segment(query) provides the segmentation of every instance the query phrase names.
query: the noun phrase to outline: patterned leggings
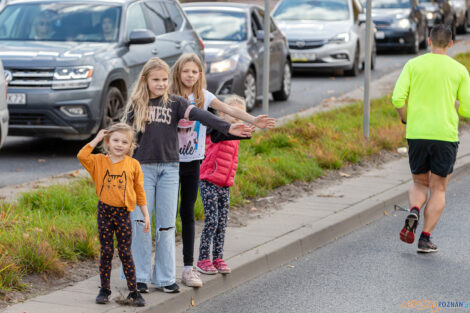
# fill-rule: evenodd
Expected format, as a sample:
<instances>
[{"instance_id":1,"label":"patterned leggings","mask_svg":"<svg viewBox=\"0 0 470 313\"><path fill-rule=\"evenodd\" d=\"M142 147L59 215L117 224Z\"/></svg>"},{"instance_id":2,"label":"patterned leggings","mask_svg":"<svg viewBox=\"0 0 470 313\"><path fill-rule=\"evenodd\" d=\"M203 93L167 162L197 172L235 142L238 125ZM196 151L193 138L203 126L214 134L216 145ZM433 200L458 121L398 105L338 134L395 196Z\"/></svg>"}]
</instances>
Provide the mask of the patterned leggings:
<instances>
[{"instance_id":1,"label":"patterned leggings","mask_svg":"<svg viewBox=\"0 0 470 313\"><path fill-rule=\"evenodd\" d=\"M128 289L132 292L136 290L136 276L135 267L131 252L132 232L129 214L126 208L120 207L113 207L99 201L97 218L98 226L98 230L101 247L100 254L100 262L99 267L101 283L101 288L110 290L110 280L112 261L114 250L114 231L116 234L118 251L120 259L123 265L124 273L126 277Z\"/></svg>"},{"instance_id":2,"label":"patterned leggings","mask_svg":"<svg viewBox=\"0 0 470 313\"><path fill-rule=\"evenodd\" d=\"M213 247L212 255L214 260L218 258L222 259L223 257L224 242L227 223L229 210L229 201L230 187L220 187L202 179L200 182L200 193L205 215L204 226L201 235L199 253L199 261L209 259L210 247L212 241Z\"/></svg>"}]
</instances>

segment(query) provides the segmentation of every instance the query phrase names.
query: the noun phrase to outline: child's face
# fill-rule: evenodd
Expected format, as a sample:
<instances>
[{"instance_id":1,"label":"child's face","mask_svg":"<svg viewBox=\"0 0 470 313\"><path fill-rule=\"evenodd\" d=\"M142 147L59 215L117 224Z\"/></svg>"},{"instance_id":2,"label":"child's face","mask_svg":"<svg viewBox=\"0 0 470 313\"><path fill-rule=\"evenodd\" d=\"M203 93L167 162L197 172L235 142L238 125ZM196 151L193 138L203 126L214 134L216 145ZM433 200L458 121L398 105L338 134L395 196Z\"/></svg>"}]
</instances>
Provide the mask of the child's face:
<instances>
[{"instance_id":1,"label":"child's face","mask_svg":"<svg viewBox=\"0 0 470 313\"><path fill-rule=\"evenodd\" d=\"M184 86L188 88L192 88L197 82L199 79L200 75L199 68L196 63L192 62L186 62L182 67L181 72L181 76L180 78Z\"/></svg>"},{"instance_id":2,"label":"child's face","mask_svg":"<svg viewBox=\"0 0 470 313\"><path fill-rule=\"evenodd\" d=\"M111 156L118 157L122 157L129 153L131 146L131 140L129 134L125 132L116 131L111 134L107 142L109 148L109 152Z\"/></svg>"},{"instance_id":3,"label":"child's face","mask_svg":"<svg viewBox=\"0 0 470 313\"><path fill-rule=\"evenodd\" d=\"M147 78L147 85L149 90L150 98L155 98L161 96L167 91L169 83L169 76L167 72L163 70L154 70L149 73L149 74Z\"/></svg>"}]
</instances>

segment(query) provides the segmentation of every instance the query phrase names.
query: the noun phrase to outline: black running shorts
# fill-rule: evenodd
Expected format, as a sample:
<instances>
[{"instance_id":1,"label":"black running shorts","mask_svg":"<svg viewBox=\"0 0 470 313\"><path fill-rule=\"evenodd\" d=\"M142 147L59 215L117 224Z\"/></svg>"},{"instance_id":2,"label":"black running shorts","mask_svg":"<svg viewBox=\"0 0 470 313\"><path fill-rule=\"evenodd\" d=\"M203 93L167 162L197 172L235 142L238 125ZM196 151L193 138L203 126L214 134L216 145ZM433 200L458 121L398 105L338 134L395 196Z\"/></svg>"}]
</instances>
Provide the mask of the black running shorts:
<instances>
[{"instance_id":1,"label":"black running shorts","mask_svg":"<svg viewBox=\"0 0 470 313\"><path fill-rule=\"evenodd\" d=\"M414 174L420 174L427 173L429 170L432 173L442 177L446 177L453 172L453 168L456 160L459 142L450 142L435 140L412 139L408 139L409 153L409 161L411 172Z\"/></svg>"}]
</instances>

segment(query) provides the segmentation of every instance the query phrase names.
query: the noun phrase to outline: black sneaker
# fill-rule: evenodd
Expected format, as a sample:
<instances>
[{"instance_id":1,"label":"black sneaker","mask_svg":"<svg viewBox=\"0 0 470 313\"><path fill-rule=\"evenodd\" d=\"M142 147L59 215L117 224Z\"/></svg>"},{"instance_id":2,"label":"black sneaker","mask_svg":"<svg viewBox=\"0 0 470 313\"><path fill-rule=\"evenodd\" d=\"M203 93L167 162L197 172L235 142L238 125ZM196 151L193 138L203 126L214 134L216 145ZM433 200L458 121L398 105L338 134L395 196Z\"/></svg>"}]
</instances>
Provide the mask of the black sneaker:
<instances>
[{"instance_id":1,"label":"black sneaker","mask_svg":"<svg viewBox=\"0 0 470 313\"><path fill-rule=\"evenodd\" d=\"M426 238L420 238L418 242L418 247L417 252L420 253L426 253L437 252L438 250L437 246L433 243L432 243L430 239Z\"/></svg>"},{"instance_id":2,"label":"black sneaker","mask_svg":"<svg viewBox=\"0 0 470 313\"><path fill-rule=\"evenodd\" d=\"M102 288L101 287L98 295L96 298L96 303L99 304L104 304L109 303L109 297L111 294L111 290Z\"/></svg>"},{"instance_id":3,"label":"black sneaker","mask_svg":"<svg viewBox=\"0 0 470 313\"><path fill-rule=\"evenodd\" d=\"M141 293L148 293L149 291L148 287L146 283L142 283L138 282L137 285L137 290Z\"/></svg>"},{"instance_id":4,"label":"black sneaker","mask_svg":"<svg viewBox=\"0 0 470 313\"><path fill-rule=\"evenodd\" d=\"M145 306L145 301L139 291L133 291L135 292L130 292L127 298L129 300L131 300L131 304L135 306L141 307Z\"/></svg>"},{"instance_id":5,"label":"black sneaker","mask_svg":"<svg viewBox=\"0 0 470 313\"><path fill-rule=\"evenodd\" d=\"M404 242L410 244L414 242L415 237L415 233L418 225L419 219L419 212L416 210L412 210L405 220L405 225L400 232L400 239Z\"/></svg>"},{"instance_id":6,"label":"black sneaker","mask_svg":"<svg viewBox=\"0 0 470 313\"><path fill-rule=\"evenodd\" d=\"M172 285L161 287L159 289L166 293L179 293L179 286L175 283L172 284Z\"/></svg>"}]
</instances>

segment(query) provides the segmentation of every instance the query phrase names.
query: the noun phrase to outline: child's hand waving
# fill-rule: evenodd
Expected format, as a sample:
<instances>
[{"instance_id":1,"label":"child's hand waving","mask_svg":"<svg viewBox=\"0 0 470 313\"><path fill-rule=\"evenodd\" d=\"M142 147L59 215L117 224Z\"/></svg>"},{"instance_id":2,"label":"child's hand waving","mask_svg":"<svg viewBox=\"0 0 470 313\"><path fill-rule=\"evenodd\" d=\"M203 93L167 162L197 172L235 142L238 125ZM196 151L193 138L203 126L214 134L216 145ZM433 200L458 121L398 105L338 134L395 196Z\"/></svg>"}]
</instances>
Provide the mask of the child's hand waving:
<instances>
[{"instance_id":1,"label":"child's hand waving","mask_svg":"<svg viewBox=\"0 0 470 313\"><path fill-rule=\"evenodd\" d=\"M253 124L257 127L260 128L265 128L269 129L274 127L276 123L276 122L275 118L272 118L266 115L258 115L255 119Z\"/></svg>"},{"instance_id":2,"label":"child's hand waving","mask_svg":"<svg viewBox=\"0 0 470 313\"><path fill-rule=\"evenodd\" d=\"M229 132L229 134L240 137L251 137L252 133L253 131L254 133L255 128L252 126L241 123L234 123L236 124L232 124L228 132Z\"/></svg>"},{"instance_id":3,"label":"child's hand waving","mask_svg":"<svg viewBox=\"0 0 470 313\"><path fill-rule=\"evenodd\" d=\"M101 129L93 140L89 143L93 148L97 146L105 137L108 133L108 130L104 129Z\"/></svg>"}]
</instances>

